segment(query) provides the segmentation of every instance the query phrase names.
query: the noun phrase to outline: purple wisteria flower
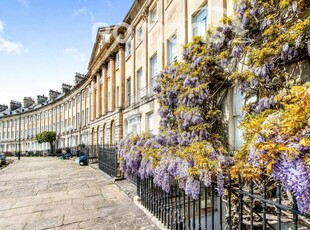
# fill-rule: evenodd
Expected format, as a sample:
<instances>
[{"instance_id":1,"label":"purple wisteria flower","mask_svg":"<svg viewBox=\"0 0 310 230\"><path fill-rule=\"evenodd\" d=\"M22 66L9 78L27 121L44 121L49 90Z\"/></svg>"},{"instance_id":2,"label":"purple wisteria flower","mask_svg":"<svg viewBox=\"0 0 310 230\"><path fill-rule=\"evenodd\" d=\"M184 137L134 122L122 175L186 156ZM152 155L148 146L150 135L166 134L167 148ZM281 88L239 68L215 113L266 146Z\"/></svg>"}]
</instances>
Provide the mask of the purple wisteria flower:
<instances>
[{"instance_id":1,"label":"purple wisteria flower","mask_svg":"<svg viewBox=\"0 0 310 230\"><path fill-rule=\"evenodd\" d=\"M239 18L242 18L245 11L247 7L245 3L243 2L239 2L241 3L237 4L236 12L238 13Z\"/></svg>"},{"instance_id":2,"label":"purple wisteria flower","mask_svg":"<svg viewBox=\"0 0 310 230\"><path fill-rule=\"evenodd\" d=\"M297 13L298 6L298 2L296 1L295 0L292 4L292 9L293 13Z\"/></svg>"},{"instance_id":3,"label":"purple wisteria flower","mask_svg":"<svg viewBox=\"0 0 310 230\"><path fill-rule=\"evenodd\" d=\"M260 157L258 152L256 148L254 147L253 146L250 150L248 158L248 162L255 167L260 167Z\"/></svg>"},{"instance_id":4,"label":"purple wisteria flower","mask_svg":"<svg viewBox=\"0 0 310 230\"><path fill-rule=\"evenodd\" d=\"M273 165L273 169L272 176L277 180L281 181L284 189L289 191L293 193L296 198L298 204L298 208L300 212L305 213L308 211L310 204L309 192L310 186L310 173L308 168L306 167L304 162L300 159L293 159L289 160L285 159L282 159Z\"/></svg>"},{"instance_id":5,"label":"purple wisteria flower","mask_svg":"<svg viewBox=\"0 0 310 230\"><path fill-rule=\"evenodd\" d=\"M237 45L238 46L234 46L232 50L232 55L231 53L232 57L236 58L234 57L239 57L243 50L241 46Z\"/></svg>"},{"instance_id":6,"label":"purple wisteria flower","mask_svg":"<svg viewBox=\"0 0 310 230\"><path fill-rule=\"evenodd\" d=\"M202 56L198 57L195 61L194 59L194 63L193 61L190 67L192 69L196 69L201 63L204 57L205 56Z\"/></svg>"},{"instance_id":7,"label":"purple wisteria flower","mask_svg":"<svg viewBox=\"0 0 310 230\"><path fill-rule=\"evenodd\" d=\"M219 173L218 171L217 178L217 186L218 196L223 197L224 193L224 180L222 171L220 171Z\"/></svg>"},{"instance_id":8,"label":"purple wisteria flower","mask_svg":"<svg viewBox=\"0 0 310 230\"><path fill-rule=\"evenodd\" d=\"M208 171L204 170L202 170L200 174L200 178L199 178L204 185L206 187L210 187L212 183L212 173Z\"/></svg>"},{"instance_id":9,"label":"purple wisteria flower","mask_svg":"<svg viewBox=\"0 0 310 230\"><path fill-rule=\"evenodd\" d=\"M194 179L193 177L189 177L186 182L185 189L185 194L188 196L192 196L194 200L195 199L198 199L200 191L200 183L199 181Z\"/></svg>"},{"instance_id":10,"label":"purple wisteria flower","mask_svg":"<svg viewBox=\"0 0 310 230\"><path fill-rule=\"evenodd\" d=\"M265 18L264 18L261 24L260 29L263 30L267 28L271 23L271 21L269 19Z\"/></svg>"}]
</instances>

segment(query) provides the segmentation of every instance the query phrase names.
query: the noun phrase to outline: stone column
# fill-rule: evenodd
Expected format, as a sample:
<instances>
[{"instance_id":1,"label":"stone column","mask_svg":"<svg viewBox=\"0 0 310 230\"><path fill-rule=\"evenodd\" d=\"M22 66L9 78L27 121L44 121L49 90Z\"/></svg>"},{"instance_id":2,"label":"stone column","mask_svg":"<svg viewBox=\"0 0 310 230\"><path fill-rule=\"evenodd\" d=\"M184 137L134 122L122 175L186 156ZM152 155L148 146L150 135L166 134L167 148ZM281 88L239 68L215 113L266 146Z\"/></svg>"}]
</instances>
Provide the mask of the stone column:
<instances>
[{"instance_id":1,"label":"stone column","mask_svg":"<svg viewBox=\"0 0 310 230\"><path fill-rule=\"evenodd\" d=\"M88 101L89 106L88 109L89 107L88 114L88 121L87 121L89 124L89 120L90 121L92 117L91 116L92 112L92 108L91 101L92 103L92 98L91 94L92 96L91 92L92 88L91 87L91 83L88 87L88 93L89 93L88 97L89 103Z\"/></svg>"},{"instance_id":2,"label":"stone column","mask_svg":"<svg viewBox=\"0 0 310 230\"><path fill-rule=\"evenodd\" d=\"M83 116L84 124L84 126L87 126L88 122L87 124L86 116L87 102L87 97L86 93L87 85L84 89L84 116L83 114L84 118Z\"/></svg>"},{"instance_id":3,"label":"stone column","mask_svg":"<svg viewBox=\"0 0 310 230\"><path fill-rule=\"evenodd\" d=\"M101 77L99 70L98 71L96 74L97 83L96 98L96 118L99 118L101 114L101 90L100 75Z\"/></svg>"},{"instance_id":4,"label":"stone column","mask_svg":"<svg viewBox=\"0 0 310 230\"><path fill-rule=\"evenodd\" d=\"M148 85L150 81L148 80L149 76L148 59L148 9L147 7L144 11L142 16L144 23L143 40L145 53L143 71L144 79L142 80L144 85L142 85L142 87L146 87L145 90L146 90L145 93L149 93L148 90Z\"/></svg>"},{"instance_id":5,"label":"stone column","mask_svg":"<svg viewBox=\"0 0 310 230\"><path fill-rule=\"evenodd\" d=\"M119 64L121 79L120 93L120 105L123 109L125 106L125 86L126 82L125 71L125 49L124 45L121 45L119 51Z\"/></svg>"},{"instance_id":6,"label":"stone column","mask_svg":"<svg viewBox=\"0 0 310 230\"><path fill-rule=\"evenodd\" d=\"M102 88L102 99L103 97L102 104L102 111L103 115L106 115L108 111L108 88L107 69L107 65L108 64L104 63L101 68L103 81Z\"/></svg>"},{"instance_id":7,"label":"stone column","mask_svg":"<svg viewBox=\"0 0 310 230\"><path fill-rule=\"evenodd\" d=\"M78 129L78 119L77 115L78 111L77 104L77 94L75 97L75 129Z\"/></svg>"},{"instance_id":8,"label":"stone column","mask_svg":"<svg viewBox=\"0 0 310 230\"><path fill-rule=\"evenodd\" d=\"M115 95L116 89L116 84L115 63L115 55L113 54L110 59L111 73L111 111L114 111L115 109L116 93Z\"/></svg>"},{"instance_id":9,"label":"stone column","mask_svg":"<svg viewBox=\"0 0 310 230\"><path fill-rule=\"evenodd\" d=\"M74 116L73 111L73 100L72 99L74 98L69 99L71 100L71 117L70 121L71 119L70 126L70 130L74 129L73 128L73 124L72 126L73 122L73 114Z\"/></svg>"},{"instance_id":10,"label":"stone column","mask_svg":"<svg viewBox=\"0 0 310 230\"><path fill-rule=\"evenodd\" d=\"M92 121L95 120L96 112L96 102L95 104L96 98L95 87L95 83L94 78L92 78L91 85L91 106L92 110L91 115L91 119Z\"/></svg>"},{"instance_id":11,"label":"stone column","mask_svg":"<svg viewBox=\"0 0 310 230\"><path fill-rule=\"evenodd\" d=\"M131 49L133 61L132 69L131 86L131 95L135 96L129 100L132 101L129 103L136 103L136 97L138 90L137 91L137 86L136 82L137 80L136 63L136 48L135 50L136 38L135 33L136 27L134 27L132 28L131 41L131 45L132 49Z\"/></svg>"}]
</instances>

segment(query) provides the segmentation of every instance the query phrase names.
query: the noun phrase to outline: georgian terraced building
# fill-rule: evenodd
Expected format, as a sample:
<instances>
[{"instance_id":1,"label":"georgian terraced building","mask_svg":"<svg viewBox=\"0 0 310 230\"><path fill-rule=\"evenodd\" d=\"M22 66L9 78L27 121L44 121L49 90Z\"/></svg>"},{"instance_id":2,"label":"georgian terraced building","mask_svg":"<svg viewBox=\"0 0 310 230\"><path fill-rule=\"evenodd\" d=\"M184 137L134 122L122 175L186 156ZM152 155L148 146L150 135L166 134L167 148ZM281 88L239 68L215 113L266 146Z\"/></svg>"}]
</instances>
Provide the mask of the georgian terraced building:
<instances>
[{"instance_id":1,"label":"georgian terraced building","mask_svg":"<svg viewBox=\"0 0 310 230\"><path fill-rule=\"evenodd\" d=\"M233 9L233 0L135 0L131 8L125 17L122 26L114 26L99 28L86 75L76 74L74 86L63 84L61 92L50 90L48 97L38 95L36 101L28 97L24 98L23 103L12 101L9 106L0 105L0 152L14 152L19 150L19 138L21 142L21 152L46 150L50 148L48 144L38 144L35 140L36 134L45 131L57 131L57 147L73 147L82 143L89 145L114 144L129 133L140 133L146 131L157 133L159 124L158 105L152 92L152 88L157 74L164 67L176 61L182 61L182 45L192 40L193 36L204 36L208 25L215 24L226 14L230 14ZM228 107L233 107L232 103L227 103ZM232 139L232 145L238 141ZM232 126L230 132L235 132ZM231 115L231 119L235 118Z\"/></svg>"}]
</instances>

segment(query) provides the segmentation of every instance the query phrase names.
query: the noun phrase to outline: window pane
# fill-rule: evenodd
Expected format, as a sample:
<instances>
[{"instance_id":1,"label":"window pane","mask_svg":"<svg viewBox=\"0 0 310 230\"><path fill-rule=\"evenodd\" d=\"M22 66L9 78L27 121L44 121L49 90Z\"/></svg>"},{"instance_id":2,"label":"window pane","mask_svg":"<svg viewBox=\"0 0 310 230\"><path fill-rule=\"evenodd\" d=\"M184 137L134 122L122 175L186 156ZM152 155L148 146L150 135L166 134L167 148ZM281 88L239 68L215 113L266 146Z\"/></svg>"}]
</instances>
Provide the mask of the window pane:
<instances>
[{"instance_id":1,"label":"window pane","mask_svg":"<svg viewBox=\"0 0 310 230\"><path fill-rule=\"evenodd\" d=\"M242 130L238 128L239 123L240 125L241 117L239 116L235 117L234 118L234 143L236 151L238 149L239 149L244 142L243 138L242 137Z\"/></svg>"},{"instance_id":2,"label":"window pane","mask_svg":"<svg viewBox=\"0 0 310 230\"><path fill-rule=\"evenodd\" d=\"M127 79L127 87L126 85L127 93L127 100L126 98L127 102L131 103L130 102L131 92L131 79L129 79L131 78Z\"/></svg>"},{"instance_id":3,"label":"window pane","mask_svg":"<svg viewBox=\"0 0 310 230\"><path fill-rule=\"evenodd\" d=\"M207 28L207 23L208 11L207 4L206 6L202 8L202 9L194 18L194 26L193 24L194 30L194 36L205 36Z\"/></svg>"},{"instance_id":4,"label":"window pane","mask_svg":"<svg viewBox=\"0 0 310 230\"><path fill-rule=\"evenodd\" d=\"M177 61L177 38L175 35L174 37L170 39L168 45L169 43L168 51L169 49L169 64L171 64L176 61Z\"/></svg>"},{"instance_id":5,"label":"window pane","mask_svg":"<svg viewBox=\"0 0 310 230\"><path fill-rule=\"evenodd\" d=\"M151 133L153 133L154 129L154 114L152 113L148 115L148 131Z\"/></svg>"},{"instance_id":6,"label":"window pane","mask_svg":"<svg viewBox=\"0 0 310 230\"><path fill-rule=\"evenodd\" d=\"M152 23L156 22L157 18L157 7L156 7L152 10L151 15L151 23Z\"/></svg>"},{"instance_id":7,"label":"window pane","mask_svg":"<svg viewBox=\"0 0 310 230\"><path fill-rule=\"evenodd\" d=\"M233 102L233 107L234 111L233 112L234 116L237 115L241 115L242 111L241 113L241 110L244 104L244 96L239 93L235 93L234 95Z\"/></svg>"},{"instance_id":8,"label":"window pane","mask_svg":"<svg viewBox=\"0 0 310 230\"><path fill-rule=\"evenodd\" d=\"M155 84L155 80L157 75L157 55L155 56L151 59L151 84L150 88L151 92L153 92L153 88Z\"/></svg>"},{"instance_id":9,"label":"window pane","mask_svg":"<svg viewBox=\"0 0 310 230\"><path fill-rule=\"evenodd\" d=\"M138 74L137 78L138 77L137 81L138 95L141 99L142 93L142 69L139 70L137 76Z\"/></svg>"},{"instance_id":10,"label":"window pane","mask_svg":"<svg viewBox=\"0 0 310 230\"><path fill-rule=\"evenodd\" d=\"M242 132L238 127L238 126L242 120L242 110L241 112L242 107L244 104L244 96L243 96L239 93L235 93L233 96L233 107L234 125L234 145L235 149L239 149L243 143Z\"/></svg>"},{"instance_id":11,"label":"window pane","mask_svg":"<svg viewBox=\"0 0 310 230\"><path fill-rule=\"evenodd\" d=\"M130 56L131 54L131 40L128 40L126 43L126 48L125 46L126 53L126 57Z\"/></svg>"}]
</instances>

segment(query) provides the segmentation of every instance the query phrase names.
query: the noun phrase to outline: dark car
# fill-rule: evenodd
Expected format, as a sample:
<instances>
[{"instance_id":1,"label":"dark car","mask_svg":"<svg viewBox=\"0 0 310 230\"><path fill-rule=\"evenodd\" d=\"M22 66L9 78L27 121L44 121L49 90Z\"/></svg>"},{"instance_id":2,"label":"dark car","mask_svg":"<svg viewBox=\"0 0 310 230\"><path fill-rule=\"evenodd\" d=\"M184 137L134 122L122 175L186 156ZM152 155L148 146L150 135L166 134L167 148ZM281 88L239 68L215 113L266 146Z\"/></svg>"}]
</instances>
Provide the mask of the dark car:
<instances>
[{"instance_id":1,"label":"dark car","mask_svg":"<svg viewBox=\"0 0 310 230\"><path fill-rule=\"evenodd\" d=\"M70 159L72 157L71 153L66 153L62 155L61 158L64 159Z\"/></svg>"},{"instance_id":2,"label":"dark car","mask_svg":"<svg viewBox=\"0 0 310 230\"><path fill-rule=\"evenodd\" d=\"M2 153L0 153L0 165L2 165L6 164L6 158L4 154Z\"/></svg>"},{"instance_id":3,"label":"dark car","mask_svg":"<svg viewBox=\"0 0 310 230\"><path fill-rule=\"evenodd\" d=\"M88 165L88 156L85 154L79 157L79 165Z\"/></svg>"}]
</instances>

